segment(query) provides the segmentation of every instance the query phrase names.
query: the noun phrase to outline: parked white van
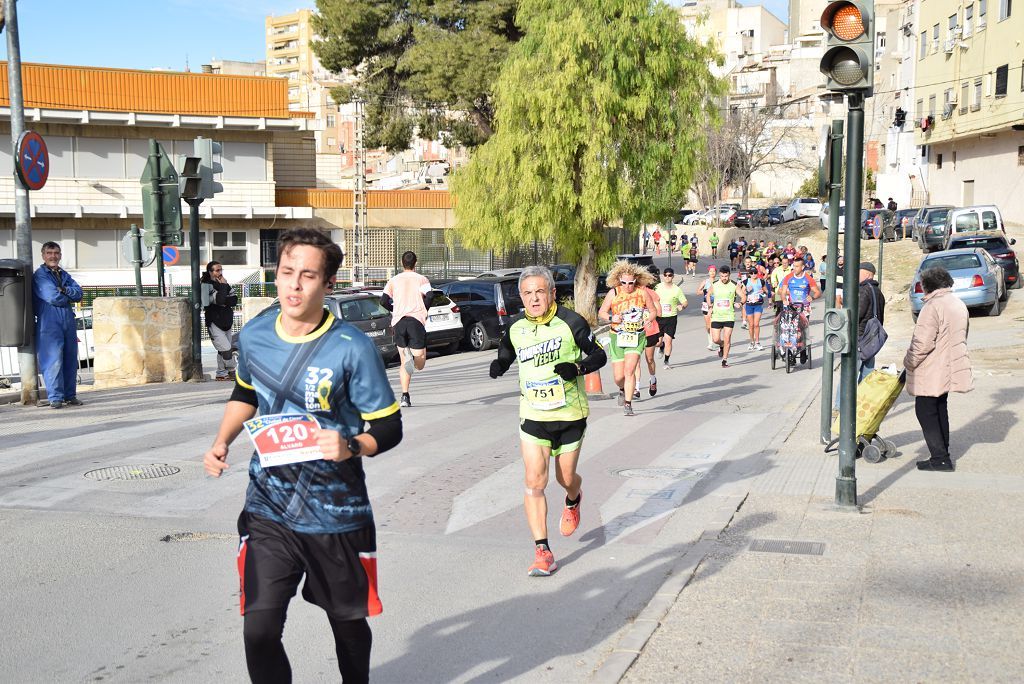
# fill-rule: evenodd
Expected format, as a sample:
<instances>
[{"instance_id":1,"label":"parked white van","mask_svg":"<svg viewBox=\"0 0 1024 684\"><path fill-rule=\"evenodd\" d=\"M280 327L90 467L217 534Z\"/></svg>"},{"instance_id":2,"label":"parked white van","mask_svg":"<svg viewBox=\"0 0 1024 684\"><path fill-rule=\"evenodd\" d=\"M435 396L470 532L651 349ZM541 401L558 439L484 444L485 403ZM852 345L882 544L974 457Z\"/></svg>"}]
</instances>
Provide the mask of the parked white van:
<instances>
[{"instance_id":1,"label":"parked white van","mask_svg":"<svg viewBox=\"0 0 1024 684\"><path fill-rule=\"evenodd\" d=\"M944 228L944 242L953 234L965 232L990 231L1000 231L1005 234L1005 227L1001 213L996 205L974 205L966 207L955 208L949 211Z\"/></svg>"}]
</instances>

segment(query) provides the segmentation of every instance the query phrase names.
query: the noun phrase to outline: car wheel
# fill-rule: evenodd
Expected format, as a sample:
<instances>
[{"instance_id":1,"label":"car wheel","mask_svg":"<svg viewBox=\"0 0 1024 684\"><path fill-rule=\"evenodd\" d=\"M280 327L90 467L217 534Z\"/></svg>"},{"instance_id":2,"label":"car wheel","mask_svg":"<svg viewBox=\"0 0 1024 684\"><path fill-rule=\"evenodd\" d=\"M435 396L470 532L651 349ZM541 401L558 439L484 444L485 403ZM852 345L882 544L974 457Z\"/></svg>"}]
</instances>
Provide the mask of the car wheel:
<instances>
[{"instance_id":1,"label":"car wheel","mask_svg":"<svg viewBox=\"0 0 1024 684\"><path fill-rule=\"evenodd\" d=\"M479 321L472 325L467 334L469 345L474 351L485 351L491 346L491 339L483 325Z\"/></svg>"},{"instance_id":2,"label":"car wheel","mask_svg":"<svg viewBox=\"0 0 1024 684\"><path fill-rule=\"evenodd\" d=\"M1001 296L999 298L999 302L1006 302L1009 297L1008 288L1004 282Z\"/></svg>"}]
</instances>

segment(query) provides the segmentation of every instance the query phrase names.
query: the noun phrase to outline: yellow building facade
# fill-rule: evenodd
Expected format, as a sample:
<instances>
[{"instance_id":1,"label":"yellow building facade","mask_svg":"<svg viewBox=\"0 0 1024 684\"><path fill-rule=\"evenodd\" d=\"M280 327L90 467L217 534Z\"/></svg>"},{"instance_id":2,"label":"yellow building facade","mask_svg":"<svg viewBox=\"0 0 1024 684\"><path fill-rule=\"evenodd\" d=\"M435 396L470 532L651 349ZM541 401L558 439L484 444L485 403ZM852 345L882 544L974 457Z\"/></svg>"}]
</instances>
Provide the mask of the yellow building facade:
<instances>
[{"instance_id":1,"label":"yellow building facade","mask_svg":"<svg viewBox=\"0 0 1024 684\"><path fill-rule=\"evenodd\" d=\"M915 100L913 110L916 144L926 146L924 155L928 165L928 198L930 202L958 205L997 204L1008 222L1024 223L1024 204L1018 200L1024 181L1024 7L1013 7L1011 0L927 0L918 3L919 13L916 29L916 51Z\"/></svg>"}]
</instances>

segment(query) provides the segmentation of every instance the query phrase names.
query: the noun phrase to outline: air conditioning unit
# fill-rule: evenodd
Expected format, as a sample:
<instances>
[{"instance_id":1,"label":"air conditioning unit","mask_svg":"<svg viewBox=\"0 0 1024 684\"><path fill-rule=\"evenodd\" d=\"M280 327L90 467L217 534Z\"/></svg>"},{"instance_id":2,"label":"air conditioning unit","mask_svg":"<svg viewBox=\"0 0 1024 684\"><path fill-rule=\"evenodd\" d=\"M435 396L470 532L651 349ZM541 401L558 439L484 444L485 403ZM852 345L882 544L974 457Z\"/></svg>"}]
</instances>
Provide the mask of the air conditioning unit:
<instances>
[{"instance_id":1,"label":"air conditioning unit","mask_svg":"<svg viewBox=\"0 0 1024 684\"><path fill-rule=\"evenodd\" d=\"M956 102L947 102L944 106L942 114L942 119L947 120L952 117L955 108Z\"/></svg>"},{"instance_id":2,"label":"air conditioning unit","mask_svg":"<svg viewBox=\"0 0 1024 684\"><path fill-rule=\"evenodd\" d=\"M947 55L953 53L956 45L955 39L947 39L944 44L944 51Z\"/></svg>"}]
</instances>

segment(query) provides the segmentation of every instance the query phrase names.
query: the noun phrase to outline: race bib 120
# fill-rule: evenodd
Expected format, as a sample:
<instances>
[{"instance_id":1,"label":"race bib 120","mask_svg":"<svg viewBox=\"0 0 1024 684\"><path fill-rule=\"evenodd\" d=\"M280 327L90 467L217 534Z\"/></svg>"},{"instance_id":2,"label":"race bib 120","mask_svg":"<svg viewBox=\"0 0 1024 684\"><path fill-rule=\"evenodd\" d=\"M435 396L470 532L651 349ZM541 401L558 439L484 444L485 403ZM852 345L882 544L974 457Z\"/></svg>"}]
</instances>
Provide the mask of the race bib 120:
<instances>
[{"instance_id":1,"label":"race bib 120","mask_svg":"<svg viewBox=\"0 0 1024 684\"><path fill-rule=\"evenodd\" d=\"M255 447L263 468L322 459L323 455L315 441L321 426L313 415L300 413L287 413L285 414L268 414L244 422L244 426Z\"/></svg>"}]
</instances>

